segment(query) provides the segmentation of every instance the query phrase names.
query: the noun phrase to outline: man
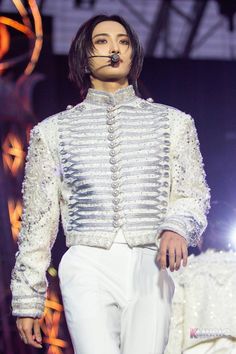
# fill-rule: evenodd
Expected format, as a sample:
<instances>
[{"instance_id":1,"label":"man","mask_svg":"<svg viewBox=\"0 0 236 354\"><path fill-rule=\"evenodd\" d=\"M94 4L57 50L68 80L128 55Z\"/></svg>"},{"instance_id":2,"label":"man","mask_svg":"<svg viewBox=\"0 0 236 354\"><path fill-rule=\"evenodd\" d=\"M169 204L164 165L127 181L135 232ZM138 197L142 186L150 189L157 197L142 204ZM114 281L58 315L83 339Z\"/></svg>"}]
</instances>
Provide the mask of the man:
<instances>
[{"instance_id":1,"label":"man","mask_svg":"<svg viewBox=\"0 0 236 354\"><path fill-rule=\"evenodd\" d=\"M58 273L66 318L75 353L86 354L163 353L167 342L174 284L166 268L166 259L168 254L170 270L179 269L182 259L184 267L187 262L187 245L196 245L206 226L206 217L209 207L209 189L207 185L194 122L190 116L174 108L146 101L139 97L137 82L142 66L143 52L136 34L120 16L97 15L81 26L72 43L69 55L70 77L79 87L83 102L72 108L48 118L34 127L31 137L25 181L25 214L20 237L20 248L12 278L13 314L17 316L17 327L24 342L39 348L36 340L40 333L37 317L41 317L46 293L45 272L50 262L50 251L56 237L59 214L61 215L68 248L60 263ZM31 188L37 196L36 204L32 199Z\"/></svg>"}]
</instances>

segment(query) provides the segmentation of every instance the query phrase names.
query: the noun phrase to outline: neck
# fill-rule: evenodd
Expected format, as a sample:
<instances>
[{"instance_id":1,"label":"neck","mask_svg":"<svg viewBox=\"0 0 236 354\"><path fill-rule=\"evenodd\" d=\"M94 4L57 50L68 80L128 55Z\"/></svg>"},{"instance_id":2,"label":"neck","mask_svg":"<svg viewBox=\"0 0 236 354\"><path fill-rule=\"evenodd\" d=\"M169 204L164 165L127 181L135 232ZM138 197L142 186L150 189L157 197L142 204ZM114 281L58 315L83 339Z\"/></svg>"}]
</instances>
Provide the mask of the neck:
<instances>
[{"instance_id":1,"label":"neck","mask_svg":"<svg viewBox=\"0 0 236 354\"><path fill-rule=\"evenodd\" d=\"M102 91L105 91L110 93L114 93L118 90L126 87L129 85L128 80L127 78L124 78L118 81L102 81L95 78L91 77L91 88Z\"/></svg>"}]
</instances>

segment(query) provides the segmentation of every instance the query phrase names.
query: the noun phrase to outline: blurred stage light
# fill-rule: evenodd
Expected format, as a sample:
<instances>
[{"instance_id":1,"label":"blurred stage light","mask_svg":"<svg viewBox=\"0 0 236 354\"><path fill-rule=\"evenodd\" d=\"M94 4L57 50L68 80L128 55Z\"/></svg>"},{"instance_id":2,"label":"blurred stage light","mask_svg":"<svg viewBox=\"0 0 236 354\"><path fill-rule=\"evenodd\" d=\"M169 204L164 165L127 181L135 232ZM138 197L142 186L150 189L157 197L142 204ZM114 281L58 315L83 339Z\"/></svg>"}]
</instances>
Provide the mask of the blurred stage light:
<instances>
[{"instance_id":1,"label":"blurred stage light","mask_svg":"<svg viewBox=\"0 0 236 354\"><path fill-rule=\"evenodd\" d=\"M47 271L52 277L56 277L57 275L57 270L52 266L50 266Z\"/></svg>"},{"instance_id":2,"label":"blurred stage light","mask_svg":"<svg viewBox=\"0 0 236 354\"><path fill-rule=\"evenodd\" d=\"M0 24L2 24L0 37L1 43L7 41L6 26L9 26L23 33L28 37L29 41L29 49L27 53L21 54L14 58L3 61L0 62L0 73L2 73L7 69L23 61L28 59L29 61L24 71L24 75L30 75L33 71L38 60L42 48L43 38L43 33L42 20L36 0L28 0L27 2L29 9L25 8L24 4L19 0L12 0L17 10L22 18L23 24L10 18L4 16L0 16ZM29 16L30 12L33 19L34 25L34 29L31 23ZM5 31L3 32L4 27Z\"/></svg>"},{"instance_id":3,"label":"blurred stage light","mask_svg":"<svg viewBox=\"0 0 236 354\"><path fill-rule=\"evenodd\" d=\"M228 245L230 249L232 249L236 250L236 225L232 226L230 231L230 235L229 239L230 239L229 245Z\"/></svg>"}]
</instances>

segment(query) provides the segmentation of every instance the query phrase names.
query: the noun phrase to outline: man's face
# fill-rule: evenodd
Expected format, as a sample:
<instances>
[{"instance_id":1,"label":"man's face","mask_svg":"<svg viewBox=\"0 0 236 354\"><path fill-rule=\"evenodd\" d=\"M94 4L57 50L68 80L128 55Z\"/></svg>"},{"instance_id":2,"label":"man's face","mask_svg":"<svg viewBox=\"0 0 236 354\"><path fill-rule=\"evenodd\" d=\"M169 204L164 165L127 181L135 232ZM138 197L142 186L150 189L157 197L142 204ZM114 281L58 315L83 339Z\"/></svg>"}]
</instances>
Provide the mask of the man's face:
<instances>
[{"instance_id":1,"label":"man's face","mask_svg":"<svg viewBox=\"0 0 236 354\"><path fill-rule=\"evenodd\" d=\"M131 66L131 58L132 52L131 43L126 31L124 27L120 23L113 21L103 21L96 25L93 31L92 36L92 40L94 47L93 53L90 55L111 55L114 53L118 53L120 57L120 61L118 63L114 64L111 63L111 59L107 57L97 57L89 59L89 67L92 74L96 79L103 81L116 81L127 77L129 73Z\"/></svg>"}]
</instances>

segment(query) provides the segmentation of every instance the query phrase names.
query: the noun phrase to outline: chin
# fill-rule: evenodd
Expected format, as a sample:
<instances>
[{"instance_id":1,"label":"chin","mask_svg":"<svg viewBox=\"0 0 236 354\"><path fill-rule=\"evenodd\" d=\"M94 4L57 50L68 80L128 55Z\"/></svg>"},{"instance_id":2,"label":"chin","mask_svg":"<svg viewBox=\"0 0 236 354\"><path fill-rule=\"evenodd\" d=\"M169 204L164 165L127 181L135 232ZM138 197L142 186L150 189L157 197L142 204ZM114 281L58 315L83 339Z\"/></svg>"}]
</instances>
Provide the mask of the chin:
<instances>
[{"instance_id":1,"label":"chin","mask_svg":"<svg viewBox=\"0 0 236 354\"><path fill-rule=\"evenodd\" d=\"M118 69L115 73L115 69L113 72L108 72L105 74L101 76L100 77L100 78L105 80L108 79L124 79L128 77L129 73L123 72L119 72Z\"/></svg>"}]
</instances>

